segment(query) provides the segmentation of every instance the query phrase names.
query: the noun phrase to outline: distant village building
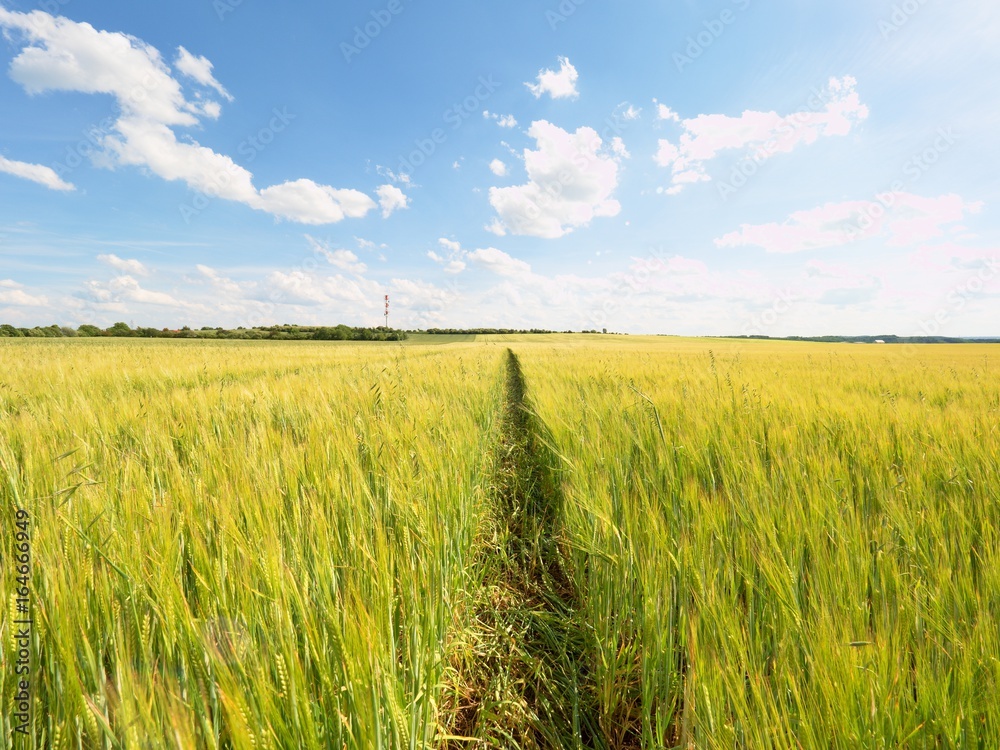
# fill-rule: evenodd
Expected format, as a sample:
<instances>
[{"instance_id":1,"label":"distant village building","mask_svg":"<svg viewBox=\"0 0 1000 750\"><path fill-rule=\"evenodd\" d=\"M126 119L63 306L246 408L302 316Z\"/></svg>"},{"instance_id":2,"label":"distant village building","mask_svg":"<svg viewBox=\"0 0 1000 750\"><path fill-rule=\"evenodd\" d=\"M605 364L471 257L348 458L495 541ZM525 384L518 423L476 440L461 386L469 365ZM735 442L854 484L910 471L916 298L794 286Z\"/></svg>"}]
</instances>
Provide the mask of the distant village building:
<instances>
[{"instance_id":1,"label":"distant village building","mask_svg":"<svg viewBox=\"0 0 1000 750\"><path fill-rule=\"evenodd\" d=\"M883 340L879 339L874 342L876 344L886 344L885 340Z\"/></svg>"}]
</instances>

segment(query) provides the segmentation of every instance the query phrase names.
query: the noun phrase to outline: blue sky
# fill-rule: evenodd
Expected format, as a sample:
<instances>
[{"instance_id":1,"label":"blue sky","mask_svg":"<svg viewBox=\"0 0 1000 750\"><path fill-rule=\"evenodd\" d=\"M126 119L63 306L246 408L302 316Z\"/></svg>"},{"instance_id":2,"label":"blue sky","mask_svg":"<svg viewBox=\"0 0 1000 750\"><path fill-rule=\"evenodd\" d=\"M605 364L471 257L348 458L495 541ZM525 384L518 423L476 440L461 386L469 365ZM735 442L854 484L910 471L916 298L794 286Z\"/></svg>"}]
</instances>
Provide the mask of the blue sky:
<instances>
[{"instance_id":1,"label":"blue sky","mask_svg":"<svg viewBox=\"0 0 1000 750\"><path fill-rule=\"evenodd\" d=\"M1000 334L1000 191L996 177L1000 139L1000 22L986 0L812 3L790 0L450 3L392 0L281 5L253 0L187 0L158 4L103 0L0 1L0 321L19 325L129 322L160 327L284 323L379 324L384 293L391 294L393 326L491 326L688 334Z\"/></svg>"}]
</instances>

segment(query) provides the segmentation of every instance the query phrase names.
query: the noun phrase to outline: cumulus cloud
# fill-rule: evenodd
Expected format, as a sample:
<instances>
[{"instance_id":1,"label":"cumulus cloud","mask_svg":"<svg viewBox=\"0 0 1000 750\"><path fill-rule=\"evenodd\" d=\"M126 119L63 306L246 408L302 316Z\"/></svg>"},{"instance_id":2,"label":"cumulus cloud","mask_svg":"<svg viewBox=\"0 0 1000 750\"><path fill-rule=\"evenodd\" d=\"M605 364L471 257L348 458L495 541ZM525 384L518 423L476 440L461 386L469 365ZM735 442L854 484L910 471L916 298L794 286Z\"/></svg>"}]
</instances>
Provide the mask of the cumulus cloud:
<instances>
[{"instance_id":1,"label":"cumulus cloud","mask_svg":"<svg viewBox=\"0 0 1000 750\"><path fill-rule=\"evenodd\" d=\"M954 194L931 198L900 192L880 195L876 201L866 200L829 203L816 208L793 213L785 221L756 225L745 224L738 230L714 240L718 247L758 246L770 253L791 253L843 246L857 240L884 237L889 247L909 247L943 237L947 225L962 221L966 215L981 211L982 203L971 203Z\"/></svg>"},{"instance_id":2,"label":"cumulus cloud","mask_svg":"<svg viewBox=\"0 0 1000 750\"><path fill-rule=\"evenodd\" d=\"M140 261L133 259L123 259L113 254L104 254L97 256L97 260L123 273L144 276L149 275L149 271Z\"/></svg>"},{"instance_id":3,"label":"cumulus cloud","mask_svg":"<svg viewBox=\"0 0 1000 750\"><path fill-rule=\"evenodd\" d=\"M135 278L129 275L121 275L107 282L96 281L92 280L85 283L84 287L86 296L91 300L98 303L115 305L114 309L122 310L123 303L130 302L142 305L151 305L186 310L205 310L206 308L202 305L181 300L168 293L144 288Z\"/></svg>"},{"instance_id":4,"label":"cumulus cloud","mask_svg":"<svg viewBox=\"0 0 1000 750\"><path fill-rule=\"evenodd\" d=\"M490 189L490 202L498 215L489 229L499 236L508 233L545 238L558 238L588 224L596 217L614 217L622 210L619 202L612 197L618 183L618 162L614 154L606 153L603 142L595 130L584 126L572 134L544 120L534 122L527 133L536 141L536 150L524 149L524 161L529 181L524 185Z\"/></svg>"},{"instance_id":5,"label":"cumulus cloud","mask_svg":"<svg viewBox=\"0 0 1000 750\"><path fill-rule=\"evenodd\" d=\"M101 140L102 151L94 156L95 163L105 167L138 166L168 181L182 180L191 190L241 203L279 218L307 224L326 224L363 216L376 207L373 200L360 191L334 188L302 178L257 191L252 174L227 156L219 154L186 136L181 141L173 128L198 126L202 117L216 118L220 110L218 102L198 98L190 100L157 49L134 37L121 33L104 31L41 11L22 13L0 8L0 26L11 35L17 32L22 49L9 66L10 77L30 94L59 91L112 95L121 109L112 131ZM175 65L182 74L229 100L229 93L213 77L211 63L180 48ZM276 112L272 124L275 132L286 127L292 116Z\"/></svg>"},{"instance_id":6,"label":"cumulus cloud","mask_svg":"<svg viewBox=\"0 0 1000 750\"><path fill-rule=\"evenodd\" d=\"M367 270L367 265L360 261L357 255L351 251L340 248L333 248L327 243L307 234L305 237L315 256L324 258L332 265L345 271L359 275L364 274Z\"/></svg>"},{"instance_id":7,"label":"cumulus cloud","mask_svg":"<svg viewBox=\"0 0 1000 750\"><path fill-rule=\"evenodd\" d=\"M680 116L665 104L661 103L655 98L653 101L657 108L657 118L661 121L669 121L680 122Z\"/></svg>"},{"instance_id":8,"label":"cumulus cloud","mask_svg":"<svg viewBox=\"0 0 1000 750\"><path fill-rule=\"evenodd\" d=\"M433 261L443 266L444 273L453 274L458 274L465 270L466 266L464 259L467 255L458 242L441 237L438 241L439 246L445 251L445 255L441 255L434 251L429 251L427 255Z\"/></svg>"},{"instance_id":9,"label":"cumulus cloud","mask_svg":"<svg viewBox=\"0 0 1000 750\"><path fill-rule=\"evenodd\" d=\"M772 112L745 111L739 118L716 114L702 114L695 118L679 121L684 132L676 143L661 138L654 160L660 167L671 168L675 188L711 179L704 168L707 163L726 150L748 150L752 158L759 163L781 153L788 153L800 146L814 143L821 137L844 136L850 133L853 127L869 116L868 106L862 104L856 89L857 81L849 76L840 79L832 78L822 97L814 97L809 109L785 116ZM660 104L660 119L679 120L669 109Z\"/></svg>"},{"instance_id":10,"label":"cumulus cloud","mask_svg":"<svg viewBox=\"0 0 1000 750\"><path fill-rule=\"evenodd\" d=\"M922 246L908 258L914 267L935 274L954 271L965 272L985 268L1000 271L1000 247L980 247L963 245L953 242L944 242L939 244Z\"/></svg>"},{"instance_id":11,"label":"cumulus cloud","mask_svg":"<svg viewBox=\"0 0 1000 750\"><path fill-rule=\"evenodd\" d=\"M10 160L0 156L0 172L31 181L56 191L75 191L75 186L61 179L55 171L50 167L18 161Z\"/></svg>"},{"instance_id":12,"label":"cumulus cloud","mask_svg":"<svg viewBox=\"0 0 1000 750\"><path fill-rule=\"evenodd\" d=\"M508 175L508 168L506 164L499 159L495 159L490 163L489 167L492 173L497 176L502 177Z\"/></svg>"},{"instance_id":13,"label":"cumulus cloud","mask_svg":"<svg viewBox=\"0 0 1000 750\"><path fill-rule=\"evenodd\" d=\"M222 275L214 268L201 264L196 264L196 270L210 281L214 288L226 294L232 295L241 293L243 289L240 284Z\"/></svg>"},{"instance_id":14,"label":"cumulus cloud","mask_svg":"<svg viewBox=\"0 0 1000 750\"><path fill-rule=\"evenodd\" d=\"M637 108L630 104L627 103L619 106L623 107L621 114L622 118L627 121L633 121L640 118L642 110Z\"/></svg>"},{"instance_id":15,"label":"cumulus cloud","mask_svg":"<svg viewBox=\"0 0 1000 750\"><path fill-rule=\"evenodd\" d=\"M469 260L481 267L497 275L517 279L524 279L532 275L531 266L527 263L515 258L500 250L491 247L483 249L478 249L468 254Z\"/></svg>"},{"instance_id":16,"label":"cumulus cloud","mask_svg":"<svg viewBox=\"0 0 1000 750\"><path fill-rule=\"evenodd\" d=\"M524 83L537 99L546 93L554 99L574 99L578 97L579 93L576 86L579 76L578 72L566 57L559 57L560 67L558 71L544 69L539 72L536 83Z\"/></svg>"},{"instance_id":17,"label":"cumulus cloud","mask_svg":"<svg viewBox=\"0 0 1000 750\"><path fill-rule=\"evenodd\" d=\"M392 185L386 184L377 188L377 193L382 211L383 218L388 218L394 211L408 208L409 204L409 199L402 190Z\"/></svg>"},{"instance_id":18,"label":"cumulus cloud","mask_svg":"<svg viewBox=\"0 0 1000 750\"><path fill-rule=\"evenodd\" d=\"M308 179L300 179L261 190L256 205L260 208L278 217L310 225L320 225L339 222L345 218L362 218L375 206L374 201L363 193L350 189L336 189L329 186L318 184Z\"/></svg>"},{"instance_id":19,"label":"cumulus cloud","mask_svg":"<svg viewBox=\"0 0 1000 750\"><path fill-rule=\"evenodd\" d=\"M856 306L874 301L883 288L884 282L878 275L862 272L846 266L814 260L805 265L805 283L808 287L812 297L817 304L841 307Z\"/></svg>"},{"instance_id":20,"label":"cumulus cloud","mask_svg":"<svg viewBox=\"0 0 1000 750\"><path fill-rule=\"evenodd\" d=\"M345 249L338 249L330 252L328 259L331 264L343 270L358 274L362 274L366 272L367 268L366 264L362 263L354 253Z\"/></svg>"},{"instance_id":21,"label":"cumulus cloud","mask_svg":"<svg viewBox=\"0 0 1000 750\"><path fill-rule=\"evenodd\" d=\"M622 159L626 159L631 158L631 155L624 143L623 138L616 136L612 140L611 145L611 149L615 156Z\"/></svg>"},{"instance_id":22,"label":"cumulus cloud","mask_svg":"<svg viewBox=\"0 0 1000 750\"><path fill-rule=\"evenodd\" d=\"M213 64L204 56L194 56L182 46L178 48L178 54L174 64L175 68L183 74L200 84L215 91L227 101L233 101L233 97L213 75Z\"/></svg>"},{"instance_id":23,"label":"cumulus cloud","mask_svg":"<svg viewBox=\"0 0 1000 750\"><path fill-rule=\"evenodd\" d=\"M24 291L22 285L12 280L0 280L0 304L3 304L20 307L48 307L48 299L43 296L38 296L30 294Z\"/></svg>"},{"instance_id":24,"label":"cumulus cloud","mask_svg":"<svg viewBox=\"0 0 1000 750\"><path fill-rule=\"evenodd\" d=\"M340 275L326 277L298 270L294 270L287 273L278 271L271 273L267 278L262 291L266 292L263 298L285 304L312 306L337 307L346 304L371 306L378 298L383 287L378 283L362 277L351 278Z\"/></svg>"},{"instance_id":25,"label":"cumulus cloud","mask_svg":"<svg viewBox=\"0 0 1000 750\"><path fill-rule=\"evenodd\" d=\"M516 118L512 115L500 115L487 110L483 112L484 118L491 120L497 123L498 126L504 128L514 128L518 125Z\"/></svg>"}]
</instances>

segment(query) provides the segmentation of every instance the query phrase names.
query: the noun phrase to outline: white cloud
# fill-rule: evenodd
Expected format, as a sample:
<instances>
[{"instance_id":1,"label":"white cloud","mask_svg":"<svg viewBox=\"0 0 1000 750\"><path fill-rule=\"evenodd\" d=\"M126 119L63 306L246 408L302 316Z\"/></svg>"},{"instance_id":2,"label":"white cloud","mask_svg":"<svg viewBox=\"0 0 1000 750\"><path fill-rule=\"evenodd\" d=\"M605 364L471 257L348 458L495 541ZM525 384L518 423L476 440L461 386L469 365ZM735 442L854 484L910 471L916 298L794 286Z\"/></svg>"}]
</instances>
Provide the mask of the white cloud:
<instances>
[{"instance_id":1,"label":"white cloud","mask_svg":"<svg viewBox=\"0 0 1000 750\"><path fill-rule=\"evenodd\" d=\"M440 287L430 283L416 280L393 278L390 285L392 298L398 309L405 310L407 317L413 324L427 327L440 326L448 320L454 318L465 306L460 304L463 296L455 280L445 287Z\"/></svg>"},{"instance_id":2,"label":"white cloud","mask_svg":"<svg viewBox=\"0 0 1000 750\"><path fill-rule=\"evenodd\" d=\"M366 264L360 262L357 256L351 251L344 249L338 249L330 252L328 259L331 264L337 267L350 272L358 274L362 274L366 272L367 268Z\"/></svg>"},{"instance_id":3,"label":"white cloud","mask_svg":"<svg viewBox=\"0 0 1000 750\"><path fill-rule=\"evenodd\" d=\"M669 121L680 122L680 118L679 115L666 105L661 103L656 99L652 100L657 107L657 118L661 121Z\"/></svg>"},{"instance_id":4,"label":"white cloud","mask_svg":"<svg viewBox=\"0 0 1000 750\"><path fill-rule=\"evenodd\" d=\"M196 57L182 46L178 48L178 55L174 64L176 69L201 85L214 90L228 101L233 102L232 96L213 75L213 64L204 56Z\"/></svg>"},{"instance_id":5,"label":"white cloud","mask_svg":"<svg viewBox=\"0 0 1000 750\"><path fill-rule=\"evenodd\" d=\"M332 307L346 305L371 306L381 299L383 287L377 282L361 277L350 278L340 275L325 277L297 270L286 273L277 271L270 274L262 288L263 298L272 303L312 306Z\"/></svg>"},{"instance_id":6,"label":"white cloud","mask_svg":"<svg viewBox=\"0 0 1000 750\"><path fill-rule=\"evenodd\" d=\"M130 302L142 305L150 305L180 309L195 309L206 310L205 306L181 300L168 293L143 288L135 278L129 275L121 275L107 282L93 281L86 282L84 286L86 293L91 300L99 303L120 305L126 302Z\"/></svg>"},{"instance_id":7,"label":"white cloud","mask_svg":"<svg viewBox=\"0 0 1000 750\"><path fill-rule=\"evenodd\" d=\"M490 163L489 167L492 173L497 176L502 177L506 176L508 173L508 168L506 164L499 159L495 159Z\"/></svg>"},{"instance_id":8,"label":"white cloud","mask_svg":"<svg viewBox=\"0 0 1000 750\"><path fill-rule=\"evenodd\" d=\"M12 288L8 291L0 290L0 304L4 304L21 307L48 307L49 303L47 298L43 296L37 296L29 294L19 288ZM0 287L9 287L7 282L0 282ZM11 285L15 282L9 282Z\"/></svg>"},{"instance_id":9,"label":"white cloud","mask_svg":"<svg viewBox=\"0 0 1000 750\"><path fill-rule=\"evenodd\" d=\"M848 135L854 126L868 118L869 108L862 104L856 90L856 80L848 76L841 79L832 78L822 101L810 102L811 109L784 116L771 112L746 111L739 118L718 114L705 114L679 122L684 130L677 144L665 139L659 141L659 149L653 160L662 167L672 167L674 186L710 180L704 165L725 150L748 149L752 158L759 163L780 153L789 153L799 146L813 143L821 137ZM661 104L660 119L680 119Z\"/></svg>"},{"instance_id":10,"label":"white cloud","mask_svg":"<svg viewBox=\"0 0 1000 750\"><path fill-rule=\"evenodd\" d=\"M181 180L194 191L238 202L281 218L307 224L325 224L365 215L376 206L372 198L355 190L341 190L304 179L290 181L257 191L252 174L229 158L186 138L180 142L173 128L198 126L201 117L218 116L218 103L188 100L157 49L127 34L97 30L93 26L43 12L19 13L0 8L0 26L10 32L20 32L23 48L10 64L10 76L30 94L59 91L112 95L121 109L112 133L102 138L103 151L93 157L99 166L138 166L168 181ZM228 93L213 77L209 60L195 57L181 48L176 62L179 71L228 98ZM275 112L274 130L283 129L293 117Z\"/></svg>"},{"instance_id":11,"label":"white cloud","mask_svg":"<svg viewBox=\"0 0 1000 750\"><path fill-rule=\"evenodd\" d=\"M544 94L549 94L553 99L576 98L580 95L576 86L579 76L577 70L566 57L559 57L560 68L557 72L545 68L539 72L536 83L529 82L525 84L535 97L539 98Z\"/></svg>"},{"instance_id":12,"label":"white cloud","mask_svg":"<svg viewBox=\"0 0 1000 750\"><path fill-rule=\"evenodd\" d=\"M621 113L622 118L627 121L634 121L640 118L642 110L636 108L630 104L624 104L625 109Z\"/></svg>"},{"instance_id":13,"label":"white cloud","mask_svg":"<svg viewBox=\"0 0 1000 750\"><path fill-rule=\"evenodd\" d=\"M514 128L518 125L516 118L512 115L500 115L487 110L483 112L484 118L495 121L497 125L503 128Z\"/></svg>"},{"instance_id":14,"label":"white cloud","mask_svg":"<svg viewBox=\"0 0 1000 750\"><path fill-rule=\"evenodd\" d=\"M326 258L330 264L345 271L359 275L367 273L367 265L361 262L356 254L348 250L339 248L333 248L327 243L307 234L305 237L315 255L320 255Z\"/></svg>"},{"instance_id":15,"label":"white cloud","mask_svg":"<svg viewBox=\"0 0 1000 750\"><path fill-rule=\"evenodd\" d=\"M108 265L117 270L127 274L132 274L142 276L149 276L149 271L140 261L133 259L123 259L113 254L98 255L97 260Z\"/></svg>"},{"instance_id":16,"label":"white cloud","mask_svg":"<svg viewBox=\"0 0 1000 750\"><path fill-rule=\"evenodd\" d=\"M884 194L875 201L866 200L831 203L812 209L793 213L784 222L755 225L743 224L740 229L715 240L717 247L758 246L771 253L789 253L843 246L857 240L884 237L889 247L912 247L944 236L944 227L963 220L967 214L979 213L982 203L968 203L955 194L931 198L901 192Z\"/></svg>"},{"instance_id":17,"label":"white cloud","mask_svg":"<svg viewBox=\"0 0 1000 750\"><path fill-rule=\"evenodd\" d=\"M658 150L654 159L659 166L668 167L675 163L680 156L680 151L677 146L665 139L658 140Z\"/></svg>"},{"instance_id":18,"label":"white cloud","mask_svg":"<svg viewBox=\"0 0 1000 750\"><path fill-rule=\"evenodd\" d=\"M50 189L60 191L75 191L75 186L61 179L54 170L46 166L11 160L0 156L0 173L5 173L40 184Z\"/></svg>"},{"instance_id":19,"label":"white cloud","mask_svg":"<svg viewBox=\"0 0 1000 750\"><path fill-rule=\"evenodd\" d=\"M461 247L460 243L446 238L440 238L438 242L441 248L446 251L447 255L443 256L433 251L429 251L427 255L431 260L445 267L443 269L446 273L453 274L458 274L465 270L466 264L463 259L468 255Z\"/></svg>"},{"instance_id":20,"label":"white cloud","mask_svg":"<svg viewBox=\"0 0 1000 750\"><path fill-rule=\"evenodd\" d=\"M622 207L612 196L618 184L618 164L614 156L604 153L602 140L593 129L584 126L572 134L546 121L535 121L527 133L536 140L537 150L524 149L524 160L529 182L523 185L490 189L490 202L499 215L487 229L501 236L507 233L546 238L562 237L577 228L588 225L593 218L616 216Z\"/></svg>"},{"instance_id":21,"label":"white cloud","mask_svg":"<svg viewBox=\"0 0 1000 750\"><path fill-rule=\"evenodd\" d=\"M962 272L988 267L1000 271L1000 247L981 247L961 245L954 242L944 242L939 244L921 247L907 259L917 268L930 272L935 276L943 272L957 271Z\"/></svg>"},{"instance_id":22,"label":"white cloud","mask_svg":"<svg viewBox=\"0 0 1000 750\"><path fill-rule=\"evenodd\" d=\"M515 258L500 250L491 247L483 249L478 249L468 254L468 259L477 265L497 275L517 279L524 279L532 275L531 266L527 263Z\"/></svg>"},{"instance_id":23,"label":"white cloud","mask_svg":"<svg viewBox=\"0 0 1000 750\"><path fill-rule=\"evenodd\" d=\"M612 152L618 157L624 159L631 158L631 155L624 143L623 138L616 136L612 139L611 146Z\"/></svg>"},{"instance_id":24,"label":"white cloud","mask_svg":"<svg viewBox=\"0 0 1000 750\"><path fill-rule=\"evenodd\" d=\"M408 208L409 204L409 198L398 188L392 185L387 184L378 187L376 191L379 198L383 218L388 218L394 211Z\"/></svg>"},{"instance_id":25,"label":"white cloud","mask_svg":"<svg viewBox=\"0 0 1000 750\"><path fill-rule=\"evenodd\" d=\"M390 168L380 165L376 165L376 173L393 183L399 183L405 185L411 185L411 175L406 173L396 173Z\"/></svg>"},{"instance_id":26,"label":"white cloud","mask_svg":"<svg viewBox=\"0 0 1000 750\"><path fill-rule=\"evenodd\" d=\"M212 283L213 287L227 294L238 294L243 291L242 287L236 282L220 274L217 270L202 264L197 264L196 269Z\"/></svg>"},{"instance_id":27,"label":"white cloud","mask_svg":"<svg viewBox=\"0 0 1000 750\"><path fill-rule=\"evenodd\" d=\"M336 189L329 186L318 184L308 179L300 179L295 181L273 186L260 191L259 198L256 202L259 207L276 216L309 225L319 225L339 222L346 217L355 218L364 217L375 205L371 198L359 191L348 189Z\"/></svg>"}]
</instances>

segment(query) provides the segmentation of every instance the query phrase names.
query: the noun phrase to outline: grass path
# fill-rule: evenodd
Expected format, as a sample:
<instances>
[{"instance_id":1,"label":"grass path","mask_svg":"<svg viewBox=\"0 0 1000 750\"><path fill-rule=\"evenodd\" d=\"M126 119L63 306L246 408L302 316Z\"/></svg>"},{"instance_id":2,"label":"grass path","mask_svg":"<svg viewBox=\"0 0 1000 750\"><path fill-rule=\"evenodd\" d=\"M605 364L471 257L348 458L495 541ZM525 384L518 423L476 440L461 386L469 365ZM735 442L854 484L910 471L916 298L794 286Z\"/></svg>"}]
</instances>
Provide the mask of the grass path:
<instances>
[{"instance_id":1,"label":"grass path","mask_svg":"<svg viewBox=\"0 0 1000 750\"><path fill-rule=\"evenodd\" d=\"M455 697L451 735L467 739L453 740L451 747L529 748L583 748L604 747L596 721L596 701L588 683L588 635L577 616L578 598L560 546L557 522L561 500L553 459L542 437L544 429L528 405L525 382L517 356L508 349L505 401L493 463L490 531L481 546L482 584L456 669L458 677L452 687Z\"/></svg>"}]
</instances>

